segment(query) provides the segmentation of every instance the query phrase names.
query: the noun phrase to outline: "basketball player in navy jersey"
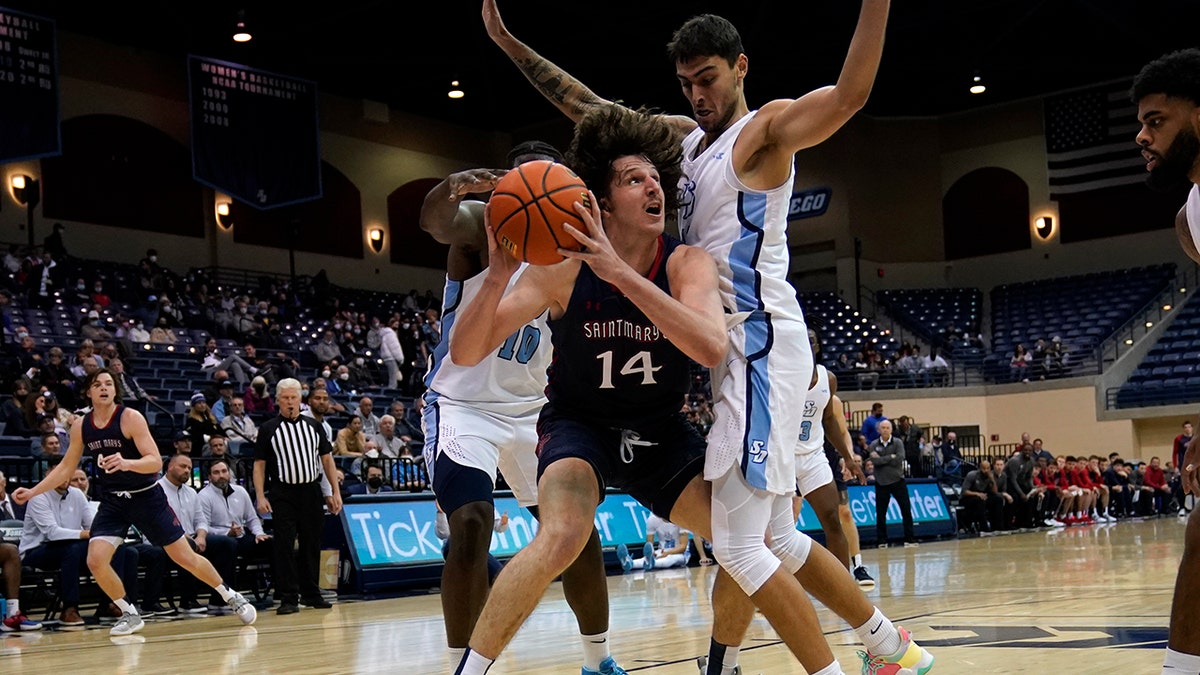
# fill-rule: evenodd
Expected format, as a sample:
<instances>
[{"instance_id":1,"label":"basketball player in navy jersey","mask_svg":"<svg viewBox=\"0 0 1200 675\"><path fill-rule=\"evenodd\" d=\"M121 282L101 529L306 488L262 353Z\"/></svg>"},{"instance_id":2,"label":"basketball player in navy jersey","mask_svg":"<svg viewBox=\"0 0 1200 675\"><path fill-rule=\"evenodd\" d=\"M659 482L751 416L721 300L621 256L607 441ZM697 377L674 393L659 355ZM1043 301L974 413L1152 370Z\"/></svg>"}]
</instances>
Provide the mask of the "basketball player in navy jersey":
<instances>
[{"instance_id":1,"label":"basketball player in navy jersey","mask_svg":"<svg viewBox=\"0 0 1200 675\"><path fill-rule=\"evenodd\" d=\"M144 417L135 410L119 405L122 396L109 369L99 369L84 379L83 389L93 408L71 429L69 447L62 461L34 487L17 489L12 496L17 503L22 503L63 483L73 474L83 456L88 456L103 473L96 478L101 504L92 524L87 563L99 586L122 611L122 616L109 632L114 635L128 635L143 629L144 623L136 607L128 600L123 583L110 564L117 546L122 543L132 524L153 544L162 547L178 565L215 589L246 625L256 620L256 610L243 596L225 585L213 565L190 547L157 479L162 467L162 460Z\"/></svg>"},{"instance_id":2,"label":"basketball player in navy jersey","mask_svg":"<svg viewBox=\"0 0 1200 675\"><path fill-rule=\"evenodd\" d=\"M791 499L795 489L795 447L812 367L804 317L788 277L787 215L795 179L795 153L819 145L836 132L867 102L881 58L890 0L865 0L837 82L791 99L777 99L750 111L745 93L749 62L736 26L711 13L692 17L675 32L666 51L675 64L675 83L691 104L693 116L662 116L665 121L684 133L679 225L683 241L708 251L719 267L721 304L729 314L729 353L711 370L715 420L709 435L704 477L712 482L714 553L721 565L714 583L714 611L745 601L736 595L749 595L768 617L813 595L847 622L865 644L863 671L879 675L926 675L935 659L869 601L838 561L794 528ZM502 21L495 0L484 0L482 14L489 36L544 96L575 122L594 109L615 106L511 34ZM789 646L800 641L786 624L776 628ZM827 669L808 669L815 675L827 675ZM720 661L710 657L710 671ZM770 529L770 546L762 537Z\"/></svg>"},{"instance_id":3,"label":"basketball player in navy jersey","mask_svg":"<svg viewBox=\"0 0 1200 675\"><path fill-rule=\"evenodd\" d=\"M548 310L554 350L547 391L548 401L538 420L541 527L530 545L513 558L498 577L474 631L457 675L483 675L534 609L547 585L579 554L591 531L595 508L608 486L620 488L658 515L706 538L711 534L711 492L702 475L705 443L679 410L690 388L691 360L709 368L725 357L728 344L715 264L710 255L664 234L665 215L673 206L674 191L663 191L678 178L680 151L677 134L659 118L612 106L585 116L577 126L568 163L594 190L589 207L575 205L589 231L566 230L586 248L579 252L559 250L568 260L553 266L530 266L509 290L509 278L519 266L488 238L492 253L487 282L463 312L450 344L454 361L469 364L487 357L516 327ZM825 641L812 603L802 594L790 606L769 605L763 612L774 626L788 626L789 647L809 672L842 672Z\"/></svg>"},{"instance_id":4,"label":"basketball player in navy jersey","mask_svg":"<svg viewBox=\"0 0 1200 675\"><path fill-rule=\"evenodd\" d=\"M1190 259L1200 264L1200 113L1200 50L1192 48L1168 54L1146 65L1132 84L1131 98L1138 107L1138 117L1142 125L1136 139L1147 162L1147 182L1152 188L1166 190L1191 182L1192 187L1185 204L1176 217L1176 229L1181 246ZM1200 603L1200 518L1193 513L1187 521L1183 554L1178 571L1173 598L1167 650L1161 675L1200 674L1200 623L1195 616ZM1186 449L1180 468L1184 492L1200 496L1200 437L1194 437Z\"/></svg>"},{"instance_id":5,"label":"basketball player in navy jersey","mask_svg":"<svg viewBox=\"0 0 1200 675\"><path fill-rule=\"evenodd\" d=\"M537 493L536 419L545 402L546 372L550 359L549 328L541 315L511 334L512 344L521 339L520 353L503 347L479 363L467 368L451 359L447 349L459 309L473 299L485 277L490 258L481 201L462 199L468 195L489 193L506 171L474 169L452 174L427 193L420 215L421 228L449 247L442 324L446 336L435 350L425 381L422 412L425 440L424 454L438 502L446 514L450 533L442 577L441 602L451 664L460 662L489 591L488 554L493 528L495 476L499 470L519 504L539 516ZM607 584L599 533L594 531L577 559L563 573L563 592L577 619L584 656L582 675L625 675L610 653ZM508 155L510 167L532 160L563 161L560 151L542 141L529 141L516 145Z\"/></svg>"}]
</instances>

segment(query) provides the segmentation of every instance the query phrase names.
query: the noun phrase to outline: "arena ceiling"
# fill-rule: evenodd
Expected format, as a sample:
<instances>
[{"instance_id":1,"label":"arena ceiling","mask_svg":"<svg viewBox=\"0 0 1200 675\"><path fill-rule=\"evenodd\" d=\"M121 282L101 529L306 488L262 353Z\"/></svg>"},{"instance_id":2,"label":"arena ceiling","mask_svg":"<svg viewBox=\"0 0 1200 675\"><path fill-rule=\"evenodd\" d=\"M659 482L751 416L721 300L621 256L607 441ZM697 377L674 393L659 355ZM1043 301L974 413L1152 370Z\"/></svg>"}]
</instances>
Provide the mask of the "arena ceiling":
<instances>
[{"instance_id":1,"label":"arena ceiling","mask_svg":"<svg viewBox=\"0 0 1200 675\"><path fill-rule=\"evenodd\" d=\"M387 103L397 110L479 128L514 132L560 118L560 114L537 94L486 35L480 18L481 0L340 0L313 3L211 0L206 2L101 2L0 0L2 6L56 19L59 30L101 38L115 44L181 57L191 53L317 81L321 91ZM937 116L1131 76L1147 61L1173 49L1200 45L1200 2L1193 0L899 0L893 3L882 67L866 113L876 116ZM747 96L752 108L772 98L791 97L836 80L861 5L849 0L749 0L742 2L630 0L499 0L506 22L516 35L587 83L601 96L676 113L689 112L663 51L673 29L691 15L709 11L728 17L740 28L750 62ZM255 37L246 46L231 42L232 25L240 8ZM452 78L460 80L467 96L456 101L445 96ZM977 72L989 89L976 97L966 90Z\"/></svg>"}]
</instances>

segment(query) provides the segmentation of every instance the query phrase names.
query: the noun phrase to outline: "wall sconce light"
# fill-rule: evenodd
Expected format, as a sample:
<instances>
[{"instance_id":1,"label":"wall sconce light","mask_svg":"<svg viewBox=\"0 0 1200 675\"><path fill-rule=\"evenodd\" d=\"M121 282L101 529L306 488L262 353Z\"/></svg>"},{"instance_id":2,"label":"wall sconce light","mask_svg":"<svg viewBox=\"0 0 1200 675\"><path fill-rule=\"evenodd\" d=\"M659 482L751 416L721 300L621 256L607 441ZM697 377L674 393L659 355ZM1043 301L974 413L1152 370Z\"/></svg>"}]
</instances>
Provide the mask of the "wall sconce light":
<instances>
[{"instance_id":1,"label":"wall sconce light","mask_svg":"<svg viewBox=\"0 0 1200 675\"><path fill-rule=\"evenodd\" d=\"M19 203L32 209L37 206L40 201L40 182L37 180L22 174L16 174L11 177L10 182L14 199Z\"/></svg>"},{"instance_id":2,"label":"wall sconce light","mask_svg":"<svg viewBox=\"0 0 1200 675\"><path fill-rule=\"evenodd\" d=\"M223 201L216 204L215 210L217 223L224 229L228 230L232 228L234 224L231 215L231 202Z\"/></svg>"},{"instance_id":3,"label":"wall sconce light","mask_svg":"<svg viewBox=\"0 0 1200 675\"><path fill-rule=\"evenodd\" d=\"M977 70L973 76L969 90L971 94L976 95L982 94L986 92L987 88L983 82L980 74Z\"/></svg>"},{"instance_id":4,"label":"wall sconce light","mask_svg":"<svg viewBox=\"0 0 1200 675\"><path fill-rule=\"evenodd\" d=\"M368 235L369 242L371 249L376 253L380 253L383 247L384 233L382 228L378 227L374 227L369 230Z\"/></svg>"},{"instance_id":5,"label":"wall sconce light","mask_svg":"<svg viewBox=\"0 0 1200 675\"><path fill-rule=\"evenodd\" d=\"M456 79L451 81L451 88L448 92L448 97L452 99L459 99L465 96L463 89L461 88L459 80Z\"/></svg>"},{"instance_id":6,"label":"wall sconce light","mask_svg":"<svg viewBox=\"0 0 1200 675\"><path fill-rule=\"evenodd\" d=\"M1041 239L1046 240L1050 238L1054 230L1054 219L1050 216L1037 217L1036 224L1036 232Z\"/></svg>"}]
</instances>

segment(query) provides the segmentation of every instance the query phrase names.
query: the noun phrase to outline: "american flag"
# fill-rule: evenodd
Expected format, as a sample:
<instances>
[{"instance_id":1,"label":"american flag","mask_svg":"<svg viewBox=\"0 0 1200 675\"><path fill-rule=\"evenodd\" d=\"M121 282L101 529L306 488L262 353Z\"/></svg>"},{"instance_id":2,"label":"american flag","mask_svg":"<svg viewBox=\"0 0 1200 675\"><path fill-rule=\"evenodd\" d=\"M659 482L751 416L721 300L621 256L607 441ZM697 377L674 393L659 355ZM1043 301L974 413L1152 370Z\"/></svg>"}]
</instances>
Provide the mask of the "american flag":
<instances>
[{"instance_id":1,"label":"american flag","mask_svg":"<svg viewBox=\"0 0 1200 675\"><path fill-rule=\"evenodd\" d=\"M1145 163L1133 141L1139 129L1135 106L1129 99L1130 79L1122 81L1048 97L1044 105L1044 119L1050 193L1052 199L1057 199L1060 195L1075 194L1116 186L1142 183L1145 177Z\"/></svg>"}]
</instances>

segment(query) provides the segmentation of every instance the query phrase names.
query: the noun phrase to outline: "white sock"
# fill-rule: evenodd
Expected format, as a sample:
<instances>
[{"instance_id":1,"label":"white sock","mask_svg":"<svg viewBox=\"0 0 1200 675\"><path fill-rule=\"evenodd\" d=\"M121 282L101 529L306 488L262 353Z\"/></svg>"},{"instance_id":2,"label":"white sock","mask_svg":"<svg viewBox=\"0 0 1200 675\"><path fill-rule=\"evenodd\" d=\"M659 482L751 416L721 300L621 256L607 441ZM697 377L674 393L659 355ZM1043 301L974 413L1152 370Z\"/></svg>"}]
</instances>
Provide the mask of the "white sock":
<instances>
[{"instance_id":1,"label":"white sock","mask_svg":"<svg viewBox=\"0 0 1200 675\"><path fill-rule=\"evenodd\" d=\"M473 651L468 648L465 657L460 663L457 669L454 671L455 675L486 675L493 661Z\"/></svg>"},{"instance_id":2,"label":"white sock","mask_svg":"<svg viewBox=\"0 0 1200 675\"><path fill-rule=\"evenodd\" d=\"M114 603L123 613L134 614L138 614L138 610L129 602L125 598L121 598L114 601Z\"/></svg>"},{"instance_id":3,"label":"white sock","mask_svg":"<svg viewBox=\"0 0 1200 675\"><path fill-rule=\"evenodd\" d=\"M228 586L222 583L214 588L227 603L232 599L235 594Z\"/></svg>"},{"instance_id":4,"label":"white sock","mask_svg":"<svg viewBox=\"0 0 1200 675\"><path fill-rule=\"evenodd\" d=\"M1164 663L1161 672L1162 675L1194 675L1200 672L1200 655L1196 655L1180 652L1167 648Z\"/></svg>"},{"instance_id":5,"label":"white sock","mask_svg":"<svg viewBox=\"0 0 1200 675\"><path fill-rule=\"evenodd\" d=\"M899 651L902 645L902 640L899 632L890 621L879 609L875 608L873 615L867 622L854 629L870 653L877 656L890 656Z\"/></svg>"},{"instance_id":6,"label":"white sock","mask_svg":"<svg viewBox=\"0 0 1200 675\"><path fill-rule=\"evenodd\" d=\"M19 599L7 599L6 603L7 611L7 617L11 617L20 614Z\"/></svg>"},{"instance_id":7,"label":"white sock","mask_svg":"<svg viewBox=\"0 0 1200 675\"><path fill-rule=\"evenodd\" d=\"M603 661L611 656L610 647L608 641L608 631L591 635L580 634L580 637L583 648L584 656L584 667L595 670L599 669L600 665Z\"/></svg>"},{"instance_id":8,"label":"white sock","mask_svg":"<svg viewBox=\"0 0 1200 675\"><path fill-rule=\"evenodd\" d=\"M851 557L851 569L857 568L863 566L861 554L857 554Z\"/></svg>"},{"instance_id":9,"label":"white sock","mask_svg":"<svg viewBox=\"0 0 1200 675\"><path fill-rule=\"evenodd\" d=\"M840 666L839 662L835 659L831 664L822 669L811 674L812 675L844 675L844 673Z\"/></svg>"},{"instance_id":10,"label":"white sock","mask_svg":"<svg viewBox=\"0 0 1200 675\"><path fill-rule=\"evenodd\" d=\"M734 675L738 664L738 658L740 649L740 645L726 646L722 661L723 675Z\"/></svg>"},{"instance_id":11,"label":"white sock","mask_svg":"<svg viewBox=\"0 0 1200 675\"><path fill-rule=\"evenodd\" d=\"M458 648L450 647L447 651L449 663L455 667L461 662L467 648Z\"/></svg>"}]
</instances>

